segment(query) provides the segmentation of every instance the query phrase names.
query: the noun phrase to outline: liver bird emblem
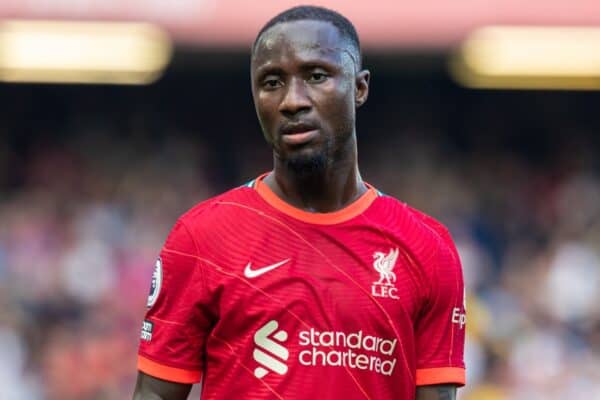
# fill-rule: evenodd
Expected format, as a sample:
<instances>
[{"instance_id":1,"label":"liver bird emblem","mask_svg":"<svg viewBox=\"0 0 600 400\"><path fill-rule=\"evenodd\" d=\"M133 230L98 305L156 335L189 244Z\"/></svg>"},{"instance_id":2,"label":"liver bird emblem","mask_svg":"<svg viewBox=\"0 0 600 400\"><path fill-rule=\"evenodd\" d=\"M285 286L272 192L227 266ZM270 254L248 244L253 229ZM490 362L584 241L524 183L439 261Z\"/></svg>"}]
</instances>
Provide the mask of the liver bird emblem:
<instances>
[{"instance_id":1,"label":"liver bird emblem","mask_svg":"<svg viewBox=\"0 0 600 400\"><path fill-rule=\"evenodd\" d=\"M384 279L386 281L385 285L391 286L396 280L396 276L392 270L395 266L397 260L398 254L398 248L394 249L390 249L388 255L383 252L375 252L373 255L374 261L373 265L376 271L380 274L380 279L374 284L383 284Z\"/></svg>"}]
</instances>

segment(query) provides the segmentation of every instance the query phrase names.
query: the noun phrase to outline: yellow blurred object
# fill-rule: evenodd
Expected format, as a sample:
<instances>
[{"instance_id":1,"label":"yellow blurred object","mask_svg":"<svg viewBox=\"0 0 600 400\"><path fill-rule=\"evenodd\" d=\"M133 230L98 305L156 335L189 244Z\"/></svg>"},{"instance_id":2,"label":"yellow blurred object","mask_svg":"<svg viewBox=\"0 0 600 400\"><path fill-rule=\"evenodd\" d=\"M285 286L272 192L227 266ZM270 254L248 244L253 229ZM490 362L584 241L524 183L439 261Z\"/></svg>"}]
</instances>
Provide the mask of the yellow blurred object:
<instances>
[{"instance_id":1,"label":"yellow blurred object","mask_svg":"<svg viewBox=\"0 0 600 400\"><path fill-rule=\"evenodd\" d=\"M13 20L0 23L0 81L15 82L91 83L134 84L148 84L158 79L169 62L172 54L172 45L167 35L158 27L144 23L77 22L59 21L35 21Z\"/></svg>"},{"instance_id":2,"label":"yellow blurred object","mask_svg":"<svg viewBox=\"0 0 600 400\"><path fill-rule=\"evenodd\" d=\"M475 337L482 337L490 327L492 320L491 314L484 303L479 301L479 299L475 296L467 295L467 331L470 336Z\"/></svg>"},{"instance_id":3,"label":"yellow blurred object","mask_svg":"<svg viewBox=\"0 0 600 400\"><path fill-rule=\"evenodd\" d=\"M460 397L464 400L507 400L508 398L501 388L497 386L490 384L485 384L476 387L470 390Z\"/></svg>"},{"instance_id":4,"label":"yellow blurred object","mask_svg":"<svg viewBox=\"0 0 600 400\"><path fill-rule=\"evenodd\" d=\"M600 89L600 28L590 27L537 27L494 26L478 29L468 37L458 51L451 59L451 72L457 81L468 87L529 89L580 89L585 90Z\"/></svg>"}]
</instances>

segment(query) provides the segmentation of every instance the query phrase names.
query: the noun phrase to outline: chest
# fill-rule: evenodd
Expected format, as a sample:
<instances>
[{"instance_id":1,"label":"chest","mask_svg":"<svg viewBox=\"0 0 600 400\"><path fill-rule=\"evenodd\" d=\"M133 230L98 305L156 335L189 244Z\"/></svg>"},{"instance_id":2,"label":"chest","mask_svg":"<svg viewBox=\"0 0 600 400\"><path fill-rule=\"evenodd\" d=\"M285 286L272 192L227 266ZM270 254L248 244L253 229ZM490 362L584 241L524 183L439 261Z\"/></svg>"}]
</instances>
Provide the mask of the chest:
<instances>
[{"instance_id":1,"label":"chest","mask_svg":"<svg viewBox=\"0 0 600 400\"><path fill-rule=\"evenodd\" d=\"M427 292L427 286L418 255L405 238L389 230L364 224L332 227L300 226L271 222L258 227L251 221L239 221L239 241L230 240L220 244L222 249L214 252L219 270L209 274L208 286L215 295L222 324L228 326L228 331L243 331L250 321L277 320L293 320L295 325L331 331L343 330L349 332L365 331L385 336L398 329L411 331Z\"/></svg>"}]
</instances>

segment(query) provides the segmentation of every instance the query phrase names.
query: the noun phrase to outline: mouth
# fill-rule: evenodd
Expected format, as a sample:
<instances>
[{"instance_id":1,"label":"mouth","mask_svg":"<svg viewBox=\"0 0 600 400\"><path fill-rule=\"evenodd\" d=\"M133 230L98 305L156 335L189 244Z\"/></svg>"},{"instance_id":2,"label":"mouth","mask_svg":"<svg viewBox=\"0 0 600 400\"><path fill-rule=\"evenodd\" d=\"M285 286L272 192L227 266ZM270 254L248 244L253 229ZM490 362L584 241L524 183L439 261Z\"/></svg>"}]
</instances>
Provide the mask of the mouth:
<instances>
[{"instance_id":1,"label":"mouth","mask_svg":"<svg viewBox=\"0 0 600 400\"><path fill-rule=\"evenodd\" d=\"M314 139L318 136L318 129L313 130L284 134L282 136L282 141L289 145L298 145L302 144L307 143Z\"/></svg>"},{"instance_id":2,"label":"mouth","mask_svg":"<svg viewBox=\"0 0 600 400\"><path fill-rule=\"evenodd\" d=\"M299 145L307 143L316 138L319 134L319 130L315 126L310 124L301 123L299 124L293 124L285 125L280 131L282 140L285 144L292 145Z\"/></svg>"}]
</instances>

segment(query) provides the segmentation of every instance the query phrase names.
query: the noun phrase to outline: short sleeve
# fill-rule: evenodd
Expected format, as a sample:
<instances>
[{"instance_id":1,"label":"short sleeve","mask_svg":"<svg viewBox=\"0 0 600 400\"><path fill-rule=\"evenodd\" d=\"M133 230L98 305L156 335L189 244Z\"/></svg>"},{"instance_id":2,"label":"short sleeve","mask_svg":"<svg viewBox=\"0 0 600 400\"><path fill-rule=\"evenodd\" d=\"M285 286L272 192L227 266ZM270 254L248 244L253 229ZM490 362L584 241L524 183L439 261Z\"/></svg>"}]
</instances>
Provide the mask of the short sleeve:
<instances>
[{"instance_id":1,"label":"short sleeve","mask_svg":"<svg viewBox=\"0 0 600 400\"><path fill-rule=\"evenodd\" d=\"M434 257L434 262L428 269L428 274L430 281L430 294L416 325L416 353L417 359L416 382L418 386L425 385L454 383L461 386L465 384L464 346L466 315L464 292L464 286L460 261L455 247L445 227L443 232L438 231L441 235L438 257Z\"/></svg>"},{"instance_id":2,"label":"short sleeve","mask_svg":"<svg viewBox=\"0 0 600 400\"><path fill-rule=\"evenodd\" d=\"M183 222L179 220L170 233L155 265L148 302L148 309L143 322L138 357L138 369L147 374L165 380L183 383L195 383L201 381L203 366L203 349L211 324L202 272L198 262L197 250L193 239Z\"/></svg>"}]
</instances>

